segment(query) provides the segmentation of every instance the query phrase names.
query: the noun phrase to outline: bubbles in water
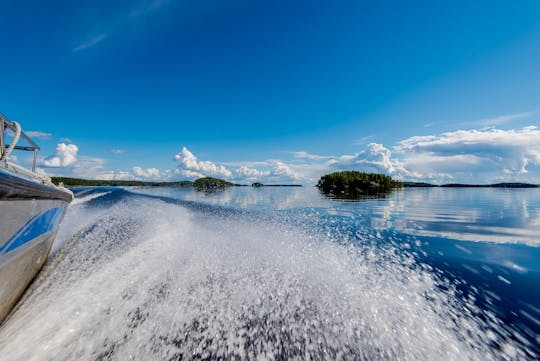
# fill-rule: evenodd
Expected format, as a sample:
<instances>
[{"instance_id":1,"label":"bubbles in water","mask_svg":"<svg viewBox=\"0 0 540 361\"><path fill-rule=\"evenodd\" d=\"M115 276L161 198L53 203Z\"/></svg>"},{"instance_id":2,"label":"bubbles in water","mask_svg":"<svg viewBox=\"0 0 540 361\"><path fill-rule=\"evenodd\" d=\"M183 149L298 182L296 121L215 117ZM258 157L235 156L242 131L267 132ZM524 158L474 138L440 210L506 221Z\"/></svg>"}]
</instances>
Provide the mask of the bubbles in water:
<instances>
[{"instance_id":1,"label":"bubbles in water","mask_svg":"<svg viewBox=\"0 0 540 361\"><path fill-rule=\"evenodd\" d=\"M154 199L126 197L110 206L87 208L82 203L68 212L64 225L74 237L62 246L40 276L18 310L0 331L0 354L8 360L121 360L132 359L153 360L211 359L232 360L256 359L409 360L482 360L525 357L522 350L500 340L500 334L491 330L497 326L496 318L478 317L476 308L456 298L452 287L406 254L391 247L375 247L369 242L357 244L342 242L339 232L317 233L284 222L276 223L247 214L198 212ZM364 228L355 235L360 240L381 237ZM80 212L85 213L85 222L80 223ZM68 240L66 232L59 239Z\"/></svg>"}]
</instances>

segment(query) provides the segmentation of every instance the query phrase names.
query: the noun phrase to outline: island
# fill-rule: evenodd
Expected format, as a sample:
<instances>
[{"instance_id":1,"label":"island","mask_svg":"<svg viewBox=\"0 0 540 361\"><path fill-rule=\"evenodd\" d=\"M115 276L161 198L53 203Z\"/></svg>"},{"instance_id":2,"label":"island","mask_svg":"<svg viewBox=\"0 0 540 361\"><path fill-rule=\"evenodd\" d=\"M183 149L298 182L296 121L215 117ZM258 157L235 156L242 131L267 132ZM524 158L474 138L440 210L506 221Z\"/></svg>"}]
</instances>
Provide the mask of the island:
<instances>
[{"instance_id":1,"label":"island","mask_svg":"<svg viewBox=\"0 0 540 361\"><path fill-rule=\"evenodd\" d=\"M258 182L256 182L251 184L251 186L256 188L265 187L302 187L302 185L300 184L265 184Z\"/></svg>"},{"instance_id":2,"label":"island","mask_svg":"<svg viewBox=\"0 0 540 361\"><path fill-rule=\"evenodd\" d=\"M208 191L221 190L234 185L234 184L221 179L210 177L205 177L197 179L193 183L193 187L200 191Z\"/></svg>"},{"instance_id":3,"label":"island","mask_svg":"<svg viewBox=\"0 0 540 361\"><path fill-rule=\"evenodd\" d=\"M335 198L350 198L348 199L360 198L364 196L372 196L383 195L397 188L403 187L403 183L393 179L389 176L377 173L368 173L356 171L340 171L322 176L318 182L317 186L321 192L328 196Z\"/></svg>"}]
</instances>

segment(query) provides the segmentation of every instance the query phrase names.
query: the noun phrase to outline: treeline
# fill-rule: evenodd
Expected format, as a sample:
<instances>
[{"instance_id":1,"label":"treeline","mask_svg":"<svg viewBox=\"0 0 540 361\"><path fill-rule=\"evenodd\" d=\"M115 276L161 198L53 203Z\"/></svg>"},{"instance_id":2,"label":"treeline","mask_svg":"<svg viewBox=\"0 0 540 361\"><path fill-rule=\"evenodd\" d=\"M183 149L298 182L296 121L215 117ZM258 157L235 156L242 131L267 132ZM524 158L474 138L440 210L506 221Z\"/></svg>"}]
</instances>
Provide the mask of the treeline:
<instances>
[{"instance_id":1,"label":"treeline","mask_svg":"<svg viewBox=\"0 0 540 361\"><path fill-rule=\"evenodd\" d=\"M125 180L91 180L75 178L65 177L51 177L52 182L57 185L61 183L66 187L83 186L160 186L183 187L191 187L194 183L190 181L166 182L149 182L145 181Z\"/></svg>"},{"instance_id":2,"label":"treeline","mask_svg":"<svg viewBox=\"0 0 540 361\"><path fill-rule=\"evenodd\" d=\"M390 191L395 188L401 188L403 183L395 180L386 175L377 173L368 173L356 171L341 171L322 176L318 182L317 186L323 193L338 197L343 196L348 198L364 194L370 194Z\"/></svg>"},{"instance_id":3,"label":"treeline","mask_svg":"<svg viewBox=\"0 0 540 361\"><path fill-rule=\"evenodd\" d=\"M193 186L198 190L204 191L208 191L222 189L226 188L230 186L231 186L235 185L231 183L221 179L210 177L205 177L197 179L193 182Z\"/></svg>"},{"instance_id":4,"label":"treeline","mask_svg":"<svg viewBox=\"0 0 540 361\"><path fill-rule=\"evenodd\" d=\"M540 186L535 184L514 182L501 183L491 184L468 184L456 183L437 185L421 182L403 182L403 186L409 188L433 187L452 188L539 188Z\"/></svg>"},{"instance_id":5,"label":"treeline","mask_svg":"<svg viewBox=\"0 0 540 361\"><path fill-rule=\"evenodd\" d=\"M92 180L67 177L51 177L52 182L57 185L62 184L67 187L88 186L86 187L97 186L153 186L176 187L194 187L200 190L210 190L223 189L230 186L249 186L246 184L234 184L221 179L210 177L203 177L194 181L156 182L129 180ZM256 187L301 187L301 185L295 184L277 184L267 185L260 183L253 183L251 186Z\"/></svg>"}]
</instances>

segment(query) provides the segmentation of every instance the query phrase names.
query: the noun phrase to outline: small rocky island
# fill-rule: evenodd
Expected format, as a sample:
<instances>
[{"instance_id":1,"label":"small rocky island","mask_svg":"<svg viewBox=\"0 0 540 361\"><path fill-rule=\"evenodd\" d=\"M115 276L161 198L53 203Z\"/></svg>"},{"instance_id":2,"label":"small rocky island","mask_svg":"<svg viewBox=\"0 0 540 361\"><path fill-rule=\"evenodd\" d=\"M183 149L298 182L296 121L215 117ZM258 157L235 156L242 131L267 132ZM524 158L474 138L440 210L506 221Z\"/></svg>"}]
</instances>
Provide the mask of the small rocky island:
<instances>
[{"instance_id":1,"label":"small rocky island","mask_svg":"<svg viewBox=\"0 0 540 361\"><path fill-rule=\"evenodd\" d=\"M403 188L403 183L395 180L388 176L383 174L373 173L368 173L356 171L341 171L322 176L318 182L317 186L321 192L330 197L337 198L352 199L373 196L379 196L389 192L396 188Z\"/></svg>"}]
</instances>

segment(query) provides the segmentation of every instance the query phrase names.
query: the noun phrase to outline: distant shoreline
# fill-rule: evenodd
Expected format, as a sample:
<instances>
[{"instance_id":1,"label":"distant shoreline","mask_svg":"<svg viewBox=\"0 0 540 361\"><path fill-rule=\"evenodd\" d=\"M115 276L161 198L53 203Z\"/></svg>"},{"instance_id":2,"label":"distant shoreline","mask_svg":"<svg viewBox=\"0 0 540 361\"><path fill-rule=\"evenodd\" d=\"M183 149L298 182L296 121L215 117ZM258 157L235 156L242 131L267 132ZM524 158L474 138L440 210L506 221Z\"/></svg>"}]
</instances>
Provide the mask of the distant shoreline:
<instances>
[{"instance_id":1,"label":"distant shoreline","mask_svg":"<svg viewBox=\"0 0 540 361\"><path fill-rule=\"evenodd\" d=\"M52 182L56 184L63 183L65 187L84 186L142 186L165 187L193 187L193 181L161 182L152 182L128 180L91 180L66 177L51 177ZM442 188L540 188L540 185L535 184L515 182L488 184L469 184L455 183L439 185L422 182L402 182L404 188L433 188L437 187ZM244 187L301 187L304 185L298 184L269 184L256 183L252 184L231 184L231 186Z\"/></svg>"},{"instance_id":2,"label":"distant shoreline","mask_svg":"<svg viewBox=\"0 0 540 361\"><path fill-rule=\"evenodd\" d=\"M194 187L194 182L190 181L160 182L137 181L133 180L92 180L67 177L51 177L51 181L55 184L62 183L65 187L86 186L90 187L109 186L142 186L165 187ZM301 187L304 185L298 184L264 184L260 183L248 184L240 184L228 183L227 186L248 187Z\"/></svg>"},{"instance_id":3,"label":"distant shoreline","mask_svg":"<svg viewBox=\"0 0 540 361\"><path fill-rule=\"evenodd\" d=\"M433 187L448 188L539 188L540 185L527 183L511 182L506 183L484 184L469 184L455 183L439 185L421 182L403 182L403 188L429 188Z\"/></svg>"}]
</instances>

